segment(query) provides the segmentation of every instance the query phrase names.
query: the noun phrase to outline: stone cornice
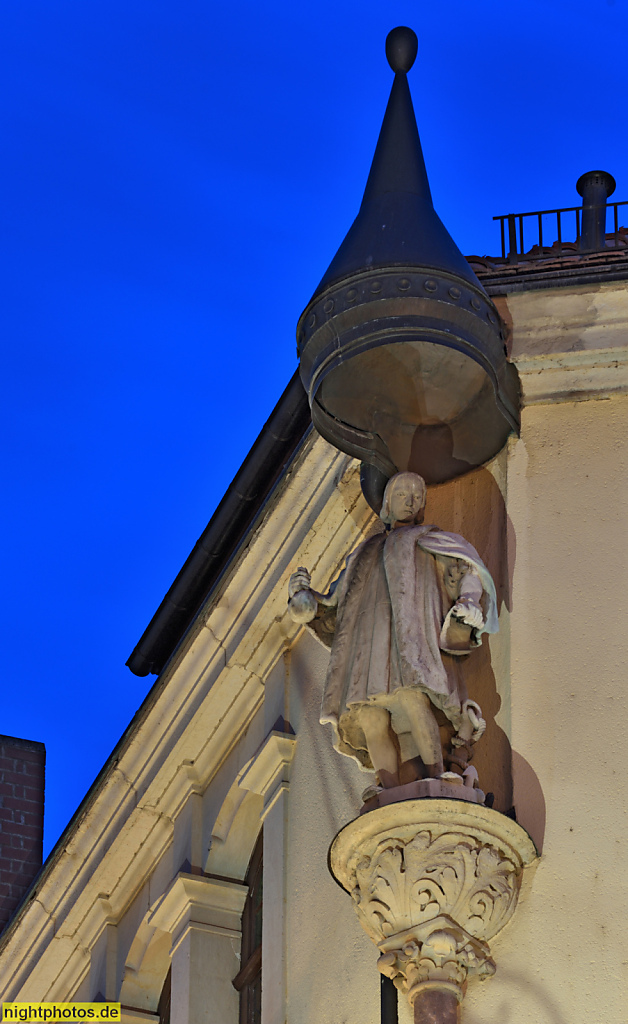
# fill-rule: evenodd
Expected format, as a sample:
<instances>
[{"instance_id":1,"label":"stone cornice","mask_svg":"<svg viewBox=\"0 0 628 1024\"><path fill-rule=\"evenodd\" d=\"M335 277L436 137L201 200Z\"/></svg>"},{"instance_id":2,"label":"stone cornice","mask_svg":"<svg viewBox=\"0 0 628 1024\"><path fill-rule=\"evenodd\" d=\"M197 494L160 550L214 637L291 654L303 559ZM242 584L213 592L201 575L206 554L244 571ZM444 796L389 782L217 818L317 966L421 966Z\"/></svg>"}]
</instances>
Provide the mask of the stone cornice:
<instances>
[{"instance_id":1,"label":"stone cornice","mask_svg":"<svg viewBox=\"0 0 628 1024\"><path fill-rule=\"evenodd\" d=\"M248 886L234 882L184 873L180 873L156 904L148 919L149 924L169 933L172 938L172 953L192 927L207 930L224 936L236 938L240 936L240 921L248 891Z\"/></svg>"},{"instance_id":2,"label":"stone cornice","mask_svg":"<svg viewBox=\"0 0 628 1024\"><path fill-rule=\"evenodd\" d=\"M611 348L536 355L523 355L515 360L522 384L524 405L540 404L606 398L628 392L628 347Z\"/></svg>"}]
</instances>

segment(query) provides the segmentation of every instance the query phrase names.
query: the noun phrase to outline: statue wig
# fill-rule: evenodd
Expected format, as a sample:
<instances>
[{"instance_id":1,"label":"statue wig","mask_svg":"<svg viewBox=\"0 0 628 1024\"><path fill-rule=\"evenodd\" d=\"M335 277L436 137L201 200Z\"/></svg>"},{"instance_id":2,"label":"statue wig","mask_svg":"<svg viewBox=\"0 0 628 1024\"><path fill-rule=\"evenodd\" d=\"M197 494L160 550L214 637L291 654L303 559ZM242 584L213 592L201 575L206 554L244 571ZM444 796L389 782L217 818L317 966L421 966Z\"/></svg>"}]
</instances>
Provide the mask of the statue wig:
<instances>
[{"instance_id":1,"label":"statue wig","mask_svg":"<svg viewBox=\"0 0 628 1024\"><path fill-rule=\"evenodd\" d=\"M424 479L417 474L410 472L402 472L396 474L389 479L385 487L382 504L379 516L382 521L388 526L392 525L392 521L390 506L390 495L396 484L401 481L418 484L418 488L421 495L422 506L425 506L427 494L426 485Z\"/></svg>"}]
</instances>

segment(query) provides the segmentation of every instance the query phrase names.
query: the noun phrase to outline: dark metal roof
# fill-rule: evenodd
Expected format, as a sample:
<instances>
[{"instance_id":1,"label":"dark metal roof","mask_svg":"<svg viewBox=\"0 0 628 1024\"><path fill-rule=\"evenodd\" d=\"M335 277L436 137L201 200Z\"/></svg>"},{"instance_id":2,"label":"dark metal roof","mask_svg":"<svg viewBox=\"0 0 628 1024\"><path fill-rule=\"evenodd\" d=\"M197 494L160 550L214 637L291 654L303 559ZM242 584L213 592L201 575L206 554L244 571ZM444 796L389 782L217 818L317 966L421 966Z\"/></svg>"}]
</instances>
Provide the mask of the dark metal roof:
<instances>
[{"instance_id":1,"label":"dark metal roof","mask_svg":"<svg viewBox=\"0 0 628 1024\"><path fill-rule=\"evenodd\" d=\"M478 282L468 264L434 209L412 100L406 75L412 66L417 52L417 37L410 28L400 26L389 33L386 43L386 54L395 76L361 205L357 216L316 290L313 299L332 285L361 271L412 265L455 274L477 287Z\"/></svg>"},{"instance_id":2,"label":"dark metal roof","mask_svg":"<svg viewBox=\"0 0 628 1024\"><path fill-rule=\"evenodd\" d=\"M141 677L150 673L160 673L243 542L253 522L299 448L311 424L309 405L298 374L296 371L207 526L163 600L127 662L130 670Z\"/></svg>"},{"instance_id":3,"label":"dark metal roof","mask_svg":"<svg viewBox=\"0 0 628 1024\"><path fill-rule=\"evenodd\" d=\"M386 480L396 472L410 470L423 476L427 483L441 483L488 461L502 448L511 431L519 431L519 383L515 368L506 362L505 331L498 312L434 209L407 76L417 52L417 36L409 27L399 26L388 33L385 52L395 76L359 212L314 294L298 321L297 340L301 378L308 394L314 427L333 446L373 468L366 489L377 507ZM377 498L371 486L377 478Z\"/></svg>"},{"instance_id":4,"label":"dark metal roof","mask_svg":"<svg viewBox=\"0 0 628 1024\"><path fill-rule=\"evenodd\" d=\"M469 256L468 260L478 278L489 295L502 295L515 292L549 288L606 283L611 281L628 279L628 230L622 227L618 233L618 244L610 243L608 248L597 252L580 252L575 243L562 243L562 252L556 243L556 254L553 258L547 251L537 253L538 246L512 263L505 259L489 257Z\"/></svg>"}]
</instances>

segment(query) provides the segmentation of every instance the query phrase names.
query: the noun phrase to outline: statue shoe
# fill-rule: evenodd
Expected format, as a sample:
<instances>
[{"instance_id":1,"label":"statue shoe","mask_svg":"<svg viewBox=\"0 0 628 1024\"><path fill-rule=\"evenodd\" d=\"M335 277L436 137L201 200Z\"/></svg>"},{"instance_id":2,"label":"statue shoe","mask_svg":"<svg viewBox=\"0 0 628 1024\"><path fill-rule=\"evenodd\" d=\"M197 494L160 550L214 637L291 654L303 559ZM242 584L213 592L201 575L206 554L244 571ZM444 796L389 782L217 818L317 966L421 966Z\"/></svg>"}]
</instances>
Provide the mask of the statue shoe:
<instances>
[{"instance_id":1,"label":"statue shoe","mask_svg":"<svg viewBox=\"0 0 628 1024\"><path fill-rule=\"evenodd\" d=\"M464 783L462 776L455 772L451 771L446 771L441 774L440 779L442 781L450 784L462 786Z\"/></svg>"}]
</instances>

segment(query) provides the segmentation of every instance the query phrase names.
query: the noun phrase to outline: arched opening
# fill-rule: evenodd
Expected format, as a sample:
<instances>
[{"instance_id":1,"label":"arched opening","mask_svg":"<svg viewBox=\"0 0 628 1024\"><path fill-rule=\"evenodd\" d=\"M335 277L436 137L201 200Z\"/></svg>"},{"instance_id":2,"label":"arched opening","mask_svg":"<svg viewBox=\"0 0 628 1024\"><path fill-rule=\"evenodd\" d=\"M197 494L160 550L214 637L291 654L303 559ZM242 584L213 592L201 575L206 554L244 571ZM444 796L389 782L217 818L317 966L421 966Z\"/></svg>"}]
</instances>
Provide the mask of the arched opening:
<instances>
[{"instance_id":1,"label":"arched opening","mask_svg":"<svg viewBox=\"0 0 628 1024\"><path fill-rule=\"evenodd\" d=\"M212 829L211 845L204 869L208 874L222 876L240 880L246 880L248 868L260 825L260 817L263 807L263 799L258 794L242 790L236 782L232 786L223 804Z\"/></svg>"},{"instance_id":2,"label":"arched opening","mask_svg":"<svg viewBox=\"0 0 628 1024\"><path fill-rule=\"evenodd\" d=\"M119 999L124 1008L155 1014L159 1012L158 1008L169 979L171 938L169 934L148 924L149 911L139 927L127 956Z\"/></svg>"}]
</instances>

